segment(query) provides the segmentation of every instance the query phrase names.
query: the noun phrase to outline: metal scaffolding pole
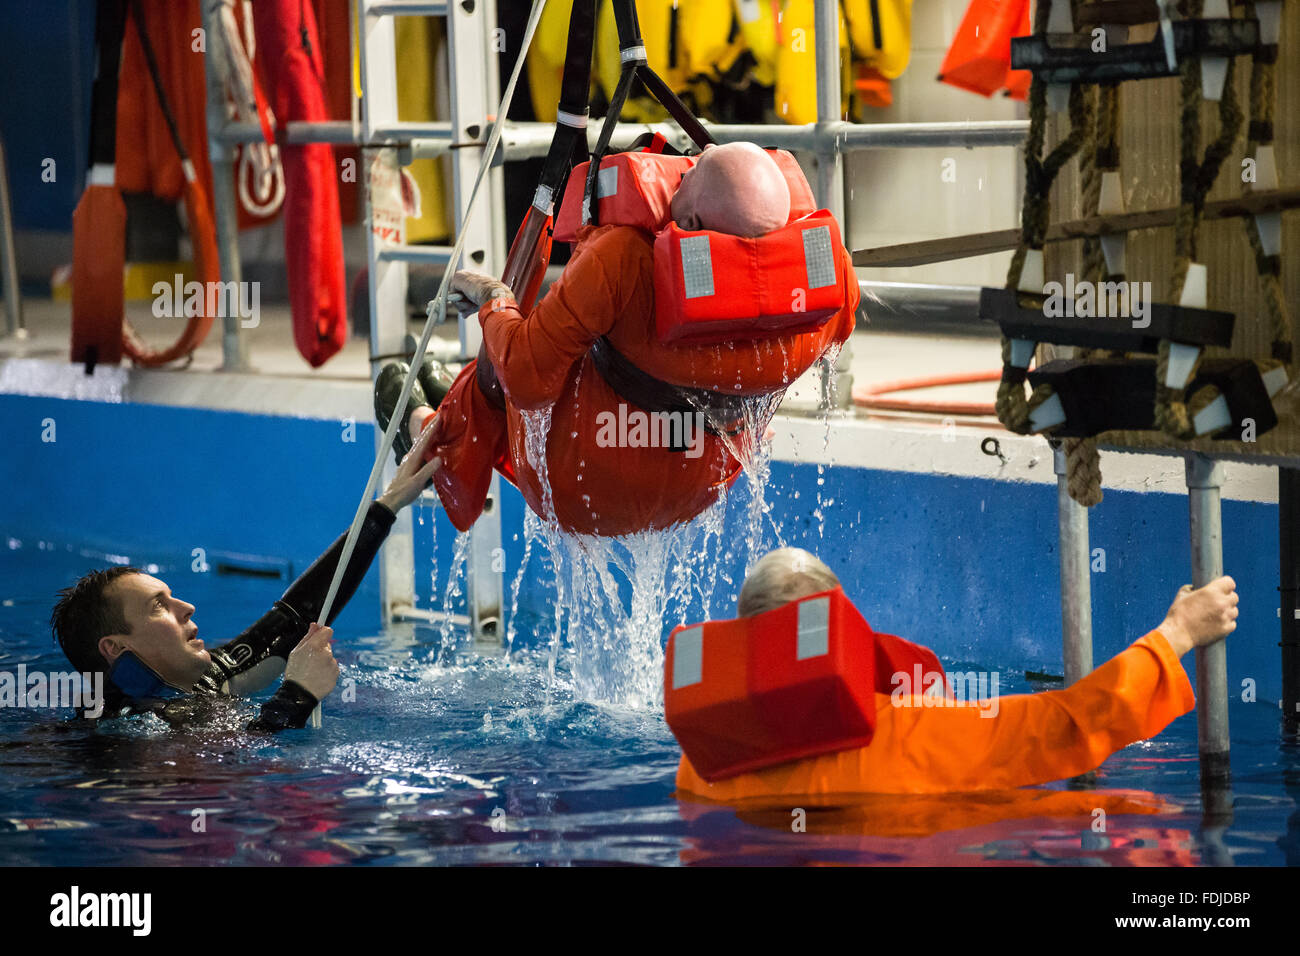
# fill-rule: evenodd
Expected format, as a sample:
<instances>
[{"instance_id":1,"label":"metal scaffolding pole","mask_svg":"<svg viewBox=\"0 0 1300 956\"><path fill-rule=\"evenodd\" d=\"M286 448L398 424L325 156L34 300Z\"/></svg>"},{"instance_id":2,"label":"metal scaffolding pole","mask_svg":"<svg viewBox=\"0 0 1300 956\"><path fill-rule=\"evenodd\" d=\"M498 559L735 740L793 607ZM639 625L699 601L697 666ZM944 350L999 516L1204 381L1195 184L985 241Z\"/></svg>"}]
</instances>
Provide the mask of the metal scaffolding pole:
<instances>
[{"instance_id":1,"label":"metal scaffolding pole","mask_svg":"<svg viewBox=\"0 0 1300 956\"><path fill-rule=\"evenodd\" d=\"M803 126L701 123L718 143L749 142L796 151L814 151L823 148L847 152L874 149L951 147L963 148L1020 146L1027 132L1028 122L1023 120L857 124L836 119ZM289 121L278 130L278 141L293 144L318 142L367 146L391 145L409 152L409 158L434 158L466 144L463 140L454 142L450 122L393 122L374 129L375 141L366 140L348 121ZM500 154L507 162L546 156L555 128L547 123L506 121L502 131ZM642 123L621 122L611 136L610 150L627 149L636 138L646 133L661 133L676 149L690 148L691 140L674 122ZM256 124L231 122L223 124L214 135L217 141L230 145L262 141L261 130ZM589 146L593 148L600 132L598 124L587 129ZM485 143L489 130L473 142Z\"/></svg>"},{"instance_id":2,"label":"metal scaffolding pole","mask_svg":"<svg viewBox=\"0 0 1300 956\"><path fill-rule=\"evenodd\" d=\"M455 4L448 13L448 64L451 81L451 125L456 142L470 143L487 140L489 122L499 103L498 59L490 48L489 38L495 21L495 3ZM505 630L501 625L504 602L503 565L498 559L501 553L500 478L494 471L484 509L470 531L467 591L472 631L479 644L503 643ZM457 234L468 233L464 261L458 266L499 276L505 266L502 169L491 170L483 187L489 190L487 200L478 204L470 218L465 218L471 186L485 154L482 147L457 149L452 156ZM476 312L469 312L460 318L461 355L477 355L483 337Z\"/></svg>"},{"instance_id":3,"label":"metal scaffolding pole","mask_svg":"<svg viewBox=\"0 0 1300 956\"><path fill-rule=\"evenodd\" d=\"M1059 538L1064 684L1068 687L1092 671L1093 664L1090 576L1089 510L1069 496L1065 450L1058 440L1052 443L1055 473L1058 477L1058 534Z\"/></svg>"},{"instance_id":4,"label":"metal scaffolding pole","mask_svg":"<svg viewBox=\"0 0 1300 956\"><path fill-rule=\"evenodd\" d=\"M223 66L228 60L224 53L225 36L219 21L219 4L200 3L203 29L206 37L205 69L206 77L206 115L213 190L213 203L221 282L239 285L243 280L238 248L238 224L232 147L221 140L219 134L226 121L225 98L225 79L222 74ZM242 321L237 309L223 317L222 344L222 372L244 372L250 369L247 339L242 330Z\"/></svg>"},{"instance_id":5,"label":"metal scaffolding pole","mask_svg":"<svg viewBox=\"0 0 1300 956\"><path fill-rule=\"evenodd\" d=\"M1279 605L1282 684L1282 709L1285 725L1293 730L1300 724L1300 468L1279 467L1279 542L1280 600Z\"/></svg>"},{"instance_id":6,"label":"metal scaffolding pole","mask_svg":"<svg viewBox=\"0 0 1300 956\"><path fill-rule=\"evenodd\" d=\"M817 91L817 127L814 142L816 161L816 196L821 205L833 215L839 224L841 235L847 241L847 221L844 199L843 155L838 140L824 131L828 125L842 123L841 74L838 21L840 5L834 0L819 0L815 8L814 33ZM852 407L851 344L847 340L834 358L821 360L821 406L827 409Z\"/></svg>"},{"instance_id":7,"label":"metal scaffolding pole","mask_svg":"<svg viewBox=\"0 0 1300 956\"><path fill-rule=\"evenodd\" d=\"M376 378L384 361L378 357L402 354L407 350L407 261L384 257L387 247L371 227L370 181L373 163L385 161L377 151L362 152L361 181L366 184L366 241L368 258L371 377ZM375 129L397 120L397 93L395 69L394 20L365 0L358 0L353 12L360 25L360 60L362 91L359 139L364 143L376 143ZM380 554L380 576L383 617L390 620L415 603L413 527L409 509L402 509ZM382 433L376 428L376 449L382 442Z\"/></svg>"},{"instance_id":8,"label":"metal scaffolding pole","mask_svg":"<svg viewBox=\"0 0 1300 956\"><path fill-rule=\"evenodd\" d=\"M1203 788L1213 788L1213 800L1207 800L1207 812L1226 812L1230 806L1222 786L1230 773L1229 754L1228 691L1226 665L1226 641L1220 640L1208 646L1195 648L1198 736ZM1193 585L1198 588L1223 575L1221 497L1223 474L1222 464L1194 452L1186 460L1186 482L1188 486Z\"/></svg>"},{"instance_id":9,"label":"metal scaffolding pole","mask_svg":"<svg viewBox=\"0 0 1300 956\"><path fill-rule=\"evenodd\" d=\"M12 211L4 147L0 140L0 280L3 284L6 321L6 334L21 338L27 336L23 319L19 280L12 226Z\"/></svg>"}]
</instances>

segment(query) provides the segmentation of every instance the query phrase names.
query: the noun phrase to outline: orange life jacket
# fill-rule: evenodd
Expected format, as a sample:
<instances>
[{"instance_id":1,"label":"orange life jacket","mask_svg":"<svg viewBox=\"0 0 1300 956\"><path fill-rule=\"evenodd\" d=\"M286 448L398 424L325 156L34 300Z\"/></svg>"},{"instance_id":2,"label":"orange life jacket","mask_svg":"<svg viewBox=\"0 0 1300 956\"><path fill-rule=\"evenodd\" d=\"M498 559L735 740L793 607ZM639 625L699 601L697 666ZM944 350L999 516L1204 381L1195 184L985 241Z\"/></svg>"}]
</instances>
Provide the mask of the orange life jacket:
<instances>
[{"instance_id":1,"label":"orange life jacket","mask_svg":"<svg viewBox=\"0 0 1300 956\"><path fill-rule=\"evenodd\" d=\"M670 204L684 173L694 165L698 157L666 155L651 148L603 157L595 184L596 219L600 224L633 225L655 234L655 317L659 342L703 344L759 338L816 330L845 305L842 283L847 266L836 250L842 245L838 224L828 210L816 210L809 185L793 155L783 150L768 151L782 172L790 192L791 207L786 226L752 239L707 230L683 231L671 219ZM580 228L592 218L582 199L590 162L579 165L571 172L554 230L555 240L575 242Z\"/></svg>"},{"instance_id":2,"label":"orange life jacket","mask_svg":"<svg viewBox=\"0 0 1300 956\"><path fill-rule=\"evenodd\" d=\"M893 692L896 673L910 676L918 669L944 682L943 669L934 652L894 636L874 632L840 588L805 597L759 615L675 628L665 652L665 719L695 770L710 782L819 754L866 746L872 741L876 721L876 694Z\"/></svg>"}]
</instances>

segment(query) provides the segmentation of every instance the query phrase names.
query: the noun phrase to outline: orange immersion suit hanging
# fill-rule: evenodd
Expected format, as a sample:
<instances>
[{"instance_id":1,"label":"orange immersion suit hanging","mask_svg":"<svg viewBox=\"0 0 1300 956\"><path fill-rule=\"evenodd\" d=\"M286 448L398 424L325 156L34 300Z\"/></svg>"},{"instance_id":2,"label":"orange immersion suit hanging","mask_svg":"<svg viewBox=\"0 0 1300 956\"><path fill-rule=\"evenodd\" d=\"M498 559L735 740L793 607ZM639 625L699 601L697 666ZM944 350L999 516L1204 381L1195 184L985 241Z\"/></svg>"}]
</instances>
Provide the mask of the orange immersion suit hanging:
<instances>
[{"instance_id":1,"label":"orange immersion suit hanging","mask_svg":"<svg viewBox=\"0 0 1300 956\"><path fill-rule=\"evenodd\" d=\"M625 421L638 409L615 392L593 365L590 348L602 336L637 367L663 381L690 388L719 389L737 386L740 394L757 394L786 386L806 371L827 347L849 338L860 294L846 250L837 250L845 261L842 310L815 331L719 345L661 345L656 334L654 298L654 239L649 232L630 226L606 225L581 229L571 262L547 295L526 318L512 301L495 299L480 310L486 348L508 399L505 412L492 407L477 386L474 362L465 368L439 407L426 457L443 458L433 482L454 526L466 531L481 512L493 466L518 486L535 513L546 515L540 479L526 457L523 412L552 404L546 461L557 523L568 532L611 536L662 528L691 519L711 505L721 490L736 479L742 466L718 435L701 434L698 453L649 447L605 447L600 439L602 423Z\"/></svg>"}]
</instances>

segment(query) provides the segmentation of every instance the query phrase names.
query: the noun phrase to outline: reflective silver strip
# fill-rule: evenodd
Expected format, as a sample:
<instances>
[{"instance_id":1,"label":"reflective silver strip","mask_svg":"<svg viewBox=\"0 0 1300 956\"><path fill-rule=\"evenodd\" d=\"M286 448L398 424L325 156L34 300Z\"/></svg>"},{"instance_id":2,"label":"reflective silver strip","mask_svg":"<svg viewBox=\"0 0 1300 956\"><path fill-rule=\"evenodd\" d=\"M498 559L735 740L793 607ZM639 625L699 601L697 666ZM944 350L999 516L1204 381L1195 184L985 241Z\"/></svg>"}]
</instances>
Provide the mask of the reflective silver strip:
<instances>
[{"instance_id":1,"label":"reflective silver strip","mask_svg":"<svg viewBox=\"0 0 1300 956\"><path fill-rule=\"evenodd\" d=\"M107 164L95 163L92 166L88 176L88 185L95 186L111 186L115 185L115 164Z\"/></svg>"},{"instance_id":2,"label":"reflective silver strip","mask_svg":"<svg viewBox=\"0 0 1300 956\"><path fill-rule=\"evenodd\" d=\"M542 213L548 215L552 212L554 190L544 185L539 185L536 191L532 206Z\"/></svg>"},{"instance_id":3,"label":"reflective silver strip","mask_svg":"<svg viewBox=\"0 0 1300 956\"><path fill-rule=\"evenodd\" d=\"M623 63L627 63L633 61L643 63L647 61L646 51L645 46L642 45L626 49L620 50L620 58Z\"/></svg>"},{"instance_id":4,"label":"reflective silver strip","mask_svg":"<svg viewBox=\"0 0 1300 956\"><path fill-rule=\"evenodd\" d=\"M587 114L579 114L571 113L561 110L557 110L557 122L575 129L585 129L588 122L588 118Z\"/></svg>"},{"instance_id":5,"label":"reflective silver strip","mask_svg":"<svg viewBox=\"0 0 1300 956\"><path fill-rule=\"evenodd\" d=\"M802 235L808 288L813 289L834 285L836 280L834 257L829 227L825 225L804 230Z\"/></svg>"},{"instance_id":6,"label":"reflective silver strip","mask_svg":"<svg viewBox=\"0 0 1300 956\"><path fill-rule=\"evenodd\" d=\"M796 660L803 660L827 654L829 649L829 595L799 603Z\"/></svg>"},{"instance_id":7,"label":"reflective silver strip","mask_svg":"<svg viewBox=\"0 0 1300 956\"><path fill-rule=\"evenodd\" d=\"M680 632L675 636L672 666L672 686L674 690L701 682L702 678L702 642L703 630L701 625Z\"/></svg>"},{"instance_id":8,"label":"reflective silver strip","mask_svg":"<svg viewBox=\"0 0 1300 956\"><path fill-rule=\"evenodd\" d=\"M714 295L714 284L709 237L705 235L684 237L680 242L683 273L685 298L705 297Z\"/></svg>"},{"instance_id":9,"label":"reflective silver strip","mask_svg":"<svg viewBox=\"0 0 1300 956\"><path fill-rule=\"evenodd\" d=\"M618 166L611 165L600 169L597 176L596 191L597 199L606 198L615 194L618 187Z\"/></svg>"}]
</instances>

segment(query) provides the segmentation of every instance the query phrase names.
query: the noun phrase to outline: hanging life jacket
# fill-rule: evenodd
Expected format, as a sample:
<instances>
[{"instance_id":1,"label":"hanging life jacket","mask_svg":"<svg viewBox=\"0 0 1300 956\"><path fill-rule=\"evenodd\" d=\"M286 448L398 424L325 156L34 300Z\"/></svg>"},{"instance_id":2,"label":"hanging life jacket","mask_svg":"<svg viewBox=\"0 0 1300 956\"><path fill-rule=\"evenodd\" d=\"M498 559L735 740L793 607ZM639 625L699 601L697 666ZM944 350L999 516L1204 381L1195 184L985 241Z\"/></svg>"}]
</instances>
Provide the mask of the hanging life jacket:
<instances>
[{"instance_id":1,"label":"hanging life jacket","mask_svg":"<svg viewBox=\"0 0 1300 956\"><path fill-rule=\"evenodd\" d=\"M678 627L671 633L665 653L665 720L697 773L710 782L816 755L870 745L876 724L877 694L891 694L898 674L912 675L918 667L934 681L946 683L941 664L931 650L891 635L874 632L840 588L807 596L755 616Z\"/></svg>"},{"instance_id":2,"label":"hanging life jacket","mask_svg":"<svg viewBox=\"0 0 1300 956\"><path fill-rule=\"evenodd\" d=\"M634 226L656 234L654 280L657 336L663 344L748 340L815 330L843 308L844 261L837 251L842 242L837 222L827 210L816 210L809 185L793 155L783 150L768 151L785 177L792 203L787 225L759 237L745 238L706 230L684 231L671 221L670 205L682 177L699 159L644 150L608 155L601 161L596 181L594 217L583 204L583 186L590 162L574 167L555 223L554 239L575 242L579 228L589 222Z\"/></svg>"},{"instance_id":3,"label":"hanging life jacket","mask_svg":"<svg viewBox=\"0 0 1300 956\"><path fill-rule=\"evenodd\" d=\"M942 82L989 97L1005 86L1013 96L1020 98L1027 89L1025 71L1010 71L1010 42L1012 37L1029 33L1029 0L971 0L941 65L938 79Z\"/></svg>"}]
</instances>

